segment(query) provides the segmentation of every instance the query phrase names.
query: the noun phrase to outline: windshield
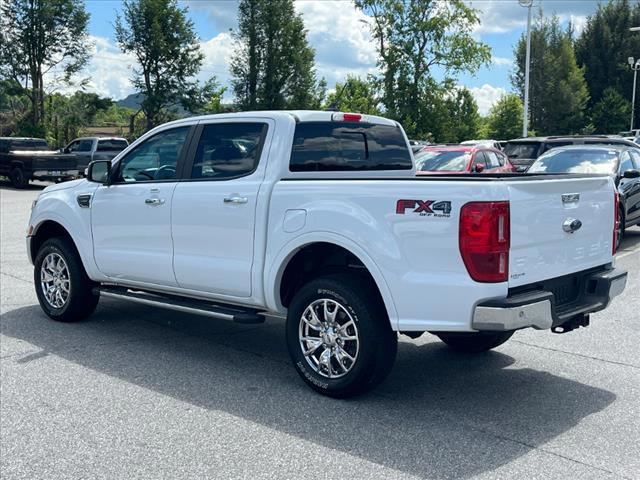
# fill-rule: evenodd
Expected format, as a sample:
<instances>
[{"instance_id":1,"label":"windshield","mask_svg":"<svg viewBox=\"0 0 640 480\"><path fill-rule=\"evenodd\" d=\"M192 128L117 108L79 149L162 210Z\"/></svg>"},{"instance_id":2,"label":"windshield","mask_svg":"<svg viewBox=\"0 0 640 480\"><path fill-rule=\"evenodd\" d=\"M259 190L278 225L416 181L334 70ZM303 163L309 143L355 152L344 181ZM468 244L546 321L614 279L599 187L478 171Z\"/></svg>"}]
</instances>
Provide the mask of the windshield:
<instances>
[{"instance_id":1,"label":"windshield","mask_svg":"<svg viewBox=\"0 0 640 480\"><path fill-rule=\"evenodd\" d=\"M415 155L416 166L418 171L467 171L468 164L470 159L470 153L462 151L442 151L426 150Z\"/></svg>"},{"instance_id":2,"label":"windshield","mask_svg":"<svg viewBox=\"0 0 640 480\"><path fill-rule=\"evenodd\" d=\"M594 149L588 149L579 149L561 150L553 149L536 160L529 169L527 173L602 173L611 174L615 169L618 152L614 150Z\"/></svg>"},{"instance_id":3,"label":"windshield","mask_svg":"<svg viewBox=\"0 0 640 480\"><path fill-rule=\"evenodd\" d=\"M508 157L512 158L531 159L535 159L540 144L534 142L516 143L508 142L504 148L504 152Z\"/></svg>"}]
</instances>

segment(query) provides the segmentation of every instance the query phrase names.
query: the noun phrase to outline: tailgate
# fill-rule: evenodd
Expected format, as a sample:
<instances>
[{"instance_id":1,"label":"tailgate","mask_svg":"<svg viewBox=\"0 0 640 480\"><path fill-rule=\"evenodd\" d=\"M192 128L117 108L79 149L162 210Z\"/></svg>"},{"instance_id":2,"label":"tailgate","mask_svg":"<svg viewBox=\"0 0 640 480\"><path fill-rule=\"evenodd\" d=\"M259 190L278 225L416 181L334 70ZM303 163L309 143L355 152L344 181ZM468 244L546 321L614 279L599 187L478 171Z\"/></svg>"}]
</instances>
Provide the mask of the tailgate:
<instances>
[{"instance_id":1,"label":"tailgate","mask_svg":"<svg viewBox=\"0 0 640 480\"><path fill-rule=\"evenodd\" d=\"M511 237L509 264L509 287L515 287L561 276L610 263L612 259L612 250L614 215L614 185L610 177L584 177L570 178L565 177L556 179L533 179L509 182ZM581 224L575 223L577 219Z\"/></svg>"}]
</instances>

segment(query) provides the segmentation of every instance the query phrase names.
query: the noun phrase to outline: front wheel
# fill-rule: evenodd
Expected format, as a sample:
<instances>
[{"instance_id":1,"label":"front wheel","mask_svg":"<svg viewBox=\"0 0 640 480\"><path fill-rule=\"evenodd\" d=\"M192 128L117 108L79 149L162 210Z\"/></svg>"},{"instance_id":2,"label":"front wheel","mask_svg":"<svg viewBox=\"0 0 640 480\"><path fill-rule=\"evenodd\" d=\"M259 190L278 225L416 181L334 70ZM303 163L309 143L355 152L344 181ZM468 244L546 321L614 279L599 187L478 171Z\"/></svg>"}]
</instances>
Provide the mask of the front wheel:
<instances>
[{"instance_id":1,"label":"front wheel","mask_svg":"<svg viewBox=\"0 0 640 480\"><path fill-rule=\"evenodd\" d=\"M456 351L467 353L480 353L497 347L509 340L515 331L509 331L507 332L479 332L459 333L455 332L447 333L436 333L437 336L449 347Z\"/></svg>"},{"instance_id":2,"label":"front wheel","mask_svg":"<svg viewBox=\"0 0 640 480\"><path fill-rule=\"evenodd\" d=\"M289 353L301 378L313 389L325 395L338 398L345 398L362 393L378 385L390 373L397 351L397 336L390 326L386 311L378 293L368 279L349 274L337 274L318 278L309 282L298 291L288 309L286 336Z\"/></svg>"},{"instance_id":3,"label":"front wheel","mask_svg":"<svg viewBox=\"0 0 640 480\"><path fill-rule=\"evenodd\" d=\"M12 184L14 188L18 189L22 189L28 186L29 180L25 175L23 170L18 167L14 167L10 173L10 179Z\"/></svg>"},{"instance_id":4,"label":"front wheel","mask_svg":"<svg viewBox=\"0 0 640 480\"><path fill-rule=\"evenodd\" d=\"M69 239L57 237L46 240L39 249L34 262L34 280L37 297L43 311L54 320L64 322L73 322L81 320L92 314L96 307L99 299L92 291L95 284L88 278L74 245Z\"/></svg>"}]
</instances>

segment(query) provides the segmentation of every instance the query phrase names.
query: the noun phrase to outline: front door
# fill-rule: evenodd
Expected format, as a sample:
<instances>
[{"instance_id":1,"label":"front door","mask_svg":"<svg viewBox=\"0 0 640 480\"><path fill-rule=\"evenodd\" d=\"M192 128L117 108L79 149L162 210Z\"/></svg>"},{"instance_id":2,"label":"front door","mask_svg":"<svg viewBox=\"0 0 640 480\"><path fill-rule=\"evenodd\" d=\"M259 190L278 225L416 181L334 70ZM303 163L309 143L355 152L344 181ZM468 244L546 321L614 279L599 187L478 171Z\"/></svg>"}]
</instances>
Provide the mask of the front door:
<instances>
[{"instance_id":1,"label":"front door","mask_svg":"<svg viewBox=\"0 0 640 480\"><path fill-rule=\"evenodd\" d=\"M185 153L184 147L190 128L185 126L162 131L145 140L114 166L111 185L99 187L94 194L91 207L92 229L94 244L94 255L98 268L106 275L118 280L132 281L158 285L175 286L176 282L172 266L173 245L171 235L171 203L177 184L177 172Z\"/></svg>"},{"instance_id":2,"label":"front door","mask_svg":"<svg viewBox=\"0 0 640 480\"><path fill-rule=\"evenodd\" d=\"M220 295L246 298L252 295L251 281L254 256L254 233L258 195L264 177L267 153L263 148L269 129L265 120L239 119L232 122L228 120L203 124L199 127L200 135L191 164L186 166L185 175L191 177L177 185L172 206L172 218L174 249L174 270L179 287Z\"/></svg>"}]
</instances>

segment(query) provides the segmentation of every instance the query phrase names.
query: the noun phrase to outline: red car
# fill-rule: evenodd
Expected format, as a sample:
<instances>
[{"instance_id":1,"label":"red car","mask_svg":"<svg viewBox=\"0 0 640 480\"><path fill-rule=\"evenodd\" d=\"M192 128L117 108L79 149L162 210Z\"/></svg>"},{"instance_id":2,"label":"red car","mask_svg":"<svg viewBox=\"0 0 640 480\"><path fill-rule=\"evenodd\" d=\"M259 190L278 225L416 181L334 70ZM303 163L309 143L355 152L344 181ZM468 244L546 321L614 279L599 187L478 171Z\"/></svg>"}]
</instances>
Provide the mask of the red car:
<instances>
[{"instance_id":1,"label":"red car","mask_svg":"<svg viewBox=\"0 0 640 480\"><path fill-rule=\"evenodd\" d=\"M430 174L437 173L447 174L470 173L514 173L516 169L510 162L507 156L502 152L490 147L457 145L455 146L426 146L414 154L417 174Z\"/></svg>"}]
</instances>

